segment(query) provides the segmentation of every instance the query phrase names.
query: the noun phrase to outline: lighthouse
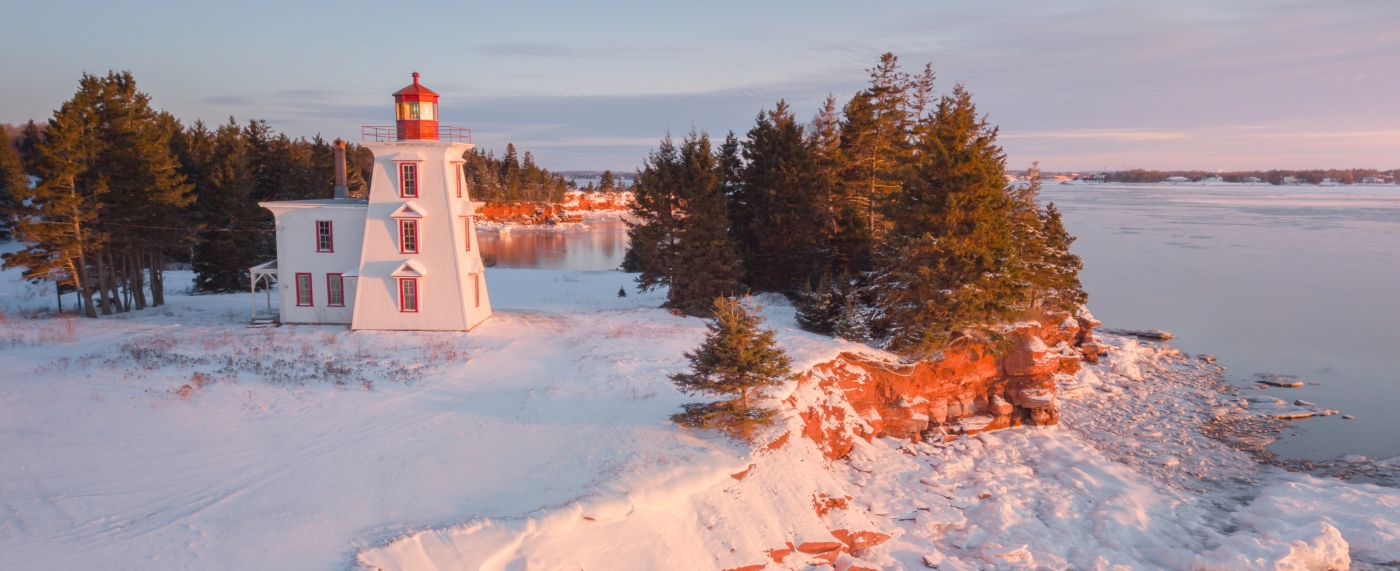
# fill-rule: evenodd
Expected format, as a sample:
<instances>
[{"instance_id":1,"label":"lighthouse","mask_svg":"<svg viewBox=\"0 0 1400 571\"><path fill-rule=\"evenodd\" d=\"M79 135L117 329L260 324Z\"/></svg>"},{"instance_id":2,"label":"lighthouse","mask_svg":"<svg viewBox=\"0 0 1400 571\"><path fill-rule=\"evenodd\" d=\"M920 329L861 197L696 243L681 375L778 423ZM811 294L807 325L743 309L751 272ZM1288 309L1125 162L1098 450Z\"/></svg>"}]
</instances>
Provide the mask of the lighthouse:
<instances>
[{"instance_id":1,"label":"lighthouse","mask_svg":"<svg viewBox=\"0 0 1400 571\"><path fill-rule=\"evenodd\" d=\"M280 301L279 316L282 323L347 323L354 330L470 330L492 316L483 265L473 220L482 204L471 200L463 174L463 154L472 148L469 129L439 125L438 94L423 86L416 71L411 85L393 93L396 123L393 127L362 127L362 145L373 153L375 159L367 198L349 199L338 193L329 199L265 202L260 205L272 211L277 221L278 260L253 268L255 288L258 277L274 274Z\"/></svg>"}]
</instances>

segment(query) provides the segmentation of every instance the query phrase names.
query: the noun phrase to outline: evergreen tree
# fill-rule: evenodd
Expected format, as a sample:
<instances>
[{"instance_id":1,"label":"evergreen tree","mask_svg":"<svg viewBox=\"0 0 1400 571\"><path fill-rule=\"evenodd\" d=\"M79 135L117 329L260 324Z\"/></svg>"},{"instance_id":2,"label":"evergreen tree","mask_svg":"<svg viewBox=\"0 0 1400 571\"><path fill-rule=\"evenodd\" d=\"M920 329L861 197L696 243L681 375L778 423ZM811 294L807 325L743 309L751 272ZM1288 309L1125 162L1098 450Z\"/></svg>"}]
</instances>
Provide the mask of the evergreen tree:
<instances>
[{"instance_id":1,"label":"evergreen tree","mask_svg":"<svg viewBox=\"0 0 1400 571\"><path fill-rule=\"evenodd\" d=\"M841 126L841 147L846 169L836 227L837 259L849 265L842 270L863 271L869 268L873 253L891 225L884 217L889 198L901 189L908 176L914 150L911 144L910 88L915 87L908 75L900 71L897 58L892 53L885 53L876 67L870 68L871 86L858 94L844 107L845 119Z\"/></svg>"},{"instance_id":2,"label":"evergreen tree","mask_svg":"<svg viewBox=\"0 0 1400 571\"><path fill-rule=\"evenodd\" d=\"M693 315L708 315L710 300L735 293L739 288L740 266L728 235L728 220L723 189L723 172L706 135L691 133L678 149L667 136L658 150L650 155L633 188L634 196L631 212L640 222L629 222L629 249L623 260L624 270L640 272L637 281L641 290L669 287L666 306Z\"/></svg>"},{"instance_id":3,"label":"evergreen tree","mask_svg":"<svg viewBox=\"0 0 1400 571\"><path fill-rule=\"evenodd\" d=\"M633 187L634 199L628 210L637 222L627 220L629 245L622 264L622 270L641 274L636 279L640 291L671 285L679 235L679 209L678 198L673 191L678 177L679 153L669 135L661 140L659 148L648 155L643 169L639 170Z\"/></svg>"},{"instance_id":4,"label":"evergreen tree","mask_svg":"<svg viewBox=\"0 0 1400 571\"><path fill-rule=\"evenodd\" d=\"M807 283L824 268L825 239L821 198L814 193L815 158L809 148L803 125L797 121L784 101L779 101L774 110L760 113L743 146L744 165L739 186L730 203L741 210L731 215L736 242L744 258L746 284L753 288L768 291L793 291Z\"/></svg>"},{"instance_id":5,"label":"evergreen tree","mask_svg":"<svg viewBox=\"0 0 1400 571\"><path fill-rule=\"evenodd\" d=\"M894 227L888 244L881 250L880 266L875 278L877 318L887 334L890 347L908 354L926 354L960 335L975 333L1024 309L1026 294L1014 236L1014 202L1006 189L1004 155L995 141L997 130L978 117L970 95L959 84L950 95L941 98L919 141L920 167L895 199L888 215Z\"/></svg>"},{"instance_id":6,"label":"evergreen tree","mask_svg":"<svg viewBox=\"0 0 1400 571\"><path fill-rule=\"evenodd\" d=\"M1087 300L1078 278L1078 272L1082 267L1082 261L1068 250L1075 238L1065 230L1059 213L1053 203L1040 208L1039 195L1041 180L1038 164L1028 170L1030 184L1013 186L1007 190L1012 199L1013 236L1017 247L1017 262L1025 283L1028 308L1051 312L1072 311Z\"/></svg>"},{"instance_id":7,"label":"evergreen tree","mask_svg":"<svg viewBox=\"0 0 1400 571\"><path fill-rule=\"evenodd\" d=\"M251 122L247 129L241 128L231 117L228 123L211 132L200 122L184 133L178 145L185 171L194 184L197 198L193 215L198 224L197 239L191 260L196 289L203 292L229 292L246 291L249 283L248 268L275 257L275 234L271 214L257 205L258 201L270 199L258 196L259 172L256 160L261 157L267 167L261 171L264 193L275 193L284 185L270 175L269 171L280 171L285 161L268 156L267 141L258 122ZM262 138L263 149L260 156L254 152L253 138Z\"/></svg>"},{"instance_id":8,"label":"evergreen tree","mask_svg":"<svg viewBox=\"0 0 1400 571\"><path fill-rule=\"evenodd\" d=\"M1087 302L1088 296L1083 290L1078 274L1084 265L1080 257L1070 252L1070 246L1075 239L1065 228L1059 212L1053 203L1048 203L1040 216L1046 248L1040 261L1043 267L1037 276L1035 301L1041 306L1052 311L1071 311Z\"/></svg>"},{"instance_id":9,"label":"evergreen tree","mask_svg":"<svg viewBox=\"0 0 1400 571\"><path fill-rule=\"evenodd\" d=\"M692 132L680 148L676 185L673 190L680 208L678 247L670 285L668 306L691 315L708 316L712 310L711 301L716 298L733 295L739 290L739 279L742 273L739 259L730 241L722 176L716 155L712 151L707 135Z\"/></svg>"},{"instance_id":10,"label":"evergreen tree","mask_svg":"<svg viewBox=\"0 0 1400 571\"><path fill-rule=\"evenodd\" d=\"M598 185L597 190L604 192L610 192L616 189L616 184L613 173L609 170L605 170L600 177L599 185Z\"/></svg>"},{"instance_id":11,"label":"evergreen tree","mask_svg":"<svg viewBox=\"0 0 1400 571\"><path fill-rule=\"evenodd\" d=\"M74 283L83 299L91 300L94 291L101 291L103 315L112 313L107 288L98 288L89 272L107 238L94 227L100 208L100 198L107 190L105 180L95 170L102 148L98 134L101 124L99 109L103 88L101 78L84 73L73 98L61 105L40 135L37 129L26 129L29 172L40 179L34 187L13 188L15 237L26 246L24 250L5 255L4 268L24 267L25 278ZM87 317L98 317L93 303L84 303Z\"/></svg>"},{"instance_id":12,"label":"evergreen tree","mask_svg":"<svg viewBox=\"0 0 1400 571\"><path fill-rule=\"evenodd\" d=\"M843 174L847 169L841 147L841 119L836 97L829 95L809 126L807 144L812 156L811 193L820 199L820 220L828 250L827 257L842 268L850 268L851 259L841 259L842 248L834 244L839 235L836 225L837 215L837 203L840 198Z\"/></svg>"},{"instance_id":13,"label":"evergreen tree","mask_svg":"<svg viewBox=\"0 0 1400 571\"><path fill-rule=\"evenodd\" d=\"M684 394L729 397L721 402L683 404L684 412L674 415L671 419L681 426L722 429L734 436L749 439L757 426L771 423L775 413L773 409L758 406L755 401L764 398L766 389L779 385L789 378L791 361L774 340L775 332L761 329L762 321L756 314L757 308L748 303L730 298L720 298L713 301L714 320L708 324L709 332L701 346L694 351L685 353L691 365L691 372L674 374L669 377Z\"/></svg>"},{"instance_id":14,"label":"evergreen tree","mask_svg":"<svg viewBox=\"0 0 1400 571\"><path fill-rule=\"evenodd\" d=\"M96 167L105 180L108 190L102 197L102 213L98 222L111 239L100 255L114 286L123 291L116 305L127 310L163 304L161 273L166 255L187 241L190 233L184 226L183 209L193 201L192 188L179 172L179 164L171 149L170 138L179 125L171 115L152 110L149 96L138 90L130 72L108 74L102 81L99 137L103 142ZM150 276L152 300L148 301L143 291L147 272Z\"/></svg>"},{"instance_id":15,"label":"evergreen tree","mask_svg":"<svg viewBox=\"0 0 1400 571\"><path fill-rule=\"evenodd\" d=\"M16 213L14 209L15 203L13 198L16 194L25 192L29 185L29 181L21 160L19 150L7 132L0 142L0 240L7 240L11 239L14 226L13 218Z\"/></svg>"}]
</instances>

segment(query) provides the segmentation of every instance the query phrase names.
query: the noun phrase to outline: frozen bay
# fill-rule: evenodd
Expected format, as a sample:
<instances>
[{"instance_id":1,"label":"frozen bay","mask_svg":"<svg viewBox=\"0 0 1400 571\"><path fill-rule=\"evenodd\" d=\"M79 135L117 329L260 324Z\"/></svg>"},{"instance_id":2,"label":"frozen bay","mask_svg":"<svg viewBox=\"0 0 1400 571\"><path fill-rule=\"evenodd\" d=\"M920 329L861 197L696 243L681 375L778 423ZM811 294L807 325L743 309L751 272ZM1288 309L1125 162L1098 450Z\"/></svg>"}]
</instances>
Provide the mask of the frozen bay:
<instances>
[{"instance_id":1,"label":"frozen bay","mask_svg":"<svg viewBox=\"0 0 1400 571\"><path fill-rule=\"evenodd\" d=\"M1082 277L1092 312L1110 328L1159 328L1177 334L1171 344L1187 352L1216 355L1236 385L1251 386L1257 373L1292 375L1309 384L1297 389L1271 388L1261 392L1289 400L1304 399L1355 417L1354 421L1335 416L1302 420L1269 449L1287 458L1331 459L1342 453L1384 458L1400 454L1400 356L1396 333L1400 318L1400 190L1393 186L1204 186L1047 184L1042 197L1061 208L1068 230L1079 237L1073 250L1085 259Z\"/></svg>"}]
</instances>

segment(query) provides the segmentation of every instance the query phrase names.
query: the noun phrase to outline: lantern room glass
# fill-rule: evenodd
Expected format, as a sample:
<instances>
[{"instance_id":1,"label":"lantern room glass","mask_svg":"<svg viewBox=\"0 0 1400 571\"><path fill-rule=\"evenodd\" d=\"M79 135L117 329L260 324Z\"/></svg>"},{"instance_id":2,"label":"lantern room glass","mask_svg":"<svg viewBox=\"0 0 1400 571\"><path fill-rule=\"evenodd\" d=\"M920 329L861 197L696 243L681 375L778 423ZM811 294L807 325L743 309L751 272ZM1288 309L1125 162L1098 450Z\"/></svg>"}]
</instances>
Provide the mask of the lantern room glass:
<instances>
[{"instance_id":1,"label":"lantern room glass","mask_svg":"<svg viewBox=\"0 0 1400 571\"><path fill-rule=\"evenodd\" d=\"M397 106L397 120L422 120L433 121L437 120L437 102L399 102Z\"/></svg>"}]
</instances>

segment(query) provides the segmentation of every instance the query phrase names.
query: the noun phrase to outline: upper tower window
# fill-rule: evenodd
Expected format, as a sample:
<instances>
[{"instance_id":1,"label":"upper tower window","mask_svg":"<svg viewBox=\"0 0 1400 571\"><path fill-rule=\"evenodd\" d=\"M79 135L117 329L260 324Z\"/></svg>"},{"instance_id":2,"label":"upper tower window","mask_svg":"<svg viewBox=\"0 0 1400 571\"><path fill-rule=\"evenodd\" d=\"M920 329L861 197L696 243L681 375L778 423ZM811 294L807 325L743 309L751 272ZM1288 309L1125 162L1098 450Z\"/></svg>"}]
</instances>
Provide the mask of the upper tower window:
<instances>
[{"instance_id":1,"label":"upper tower window","mask_svg":"<svg viewBox=\"0 0 1400 571\"><path fill-rule=\"evenodd\" d=\"M400 163L401 197L418 197L418 175L415 163Z\"/></svg>"}]
</instances>

